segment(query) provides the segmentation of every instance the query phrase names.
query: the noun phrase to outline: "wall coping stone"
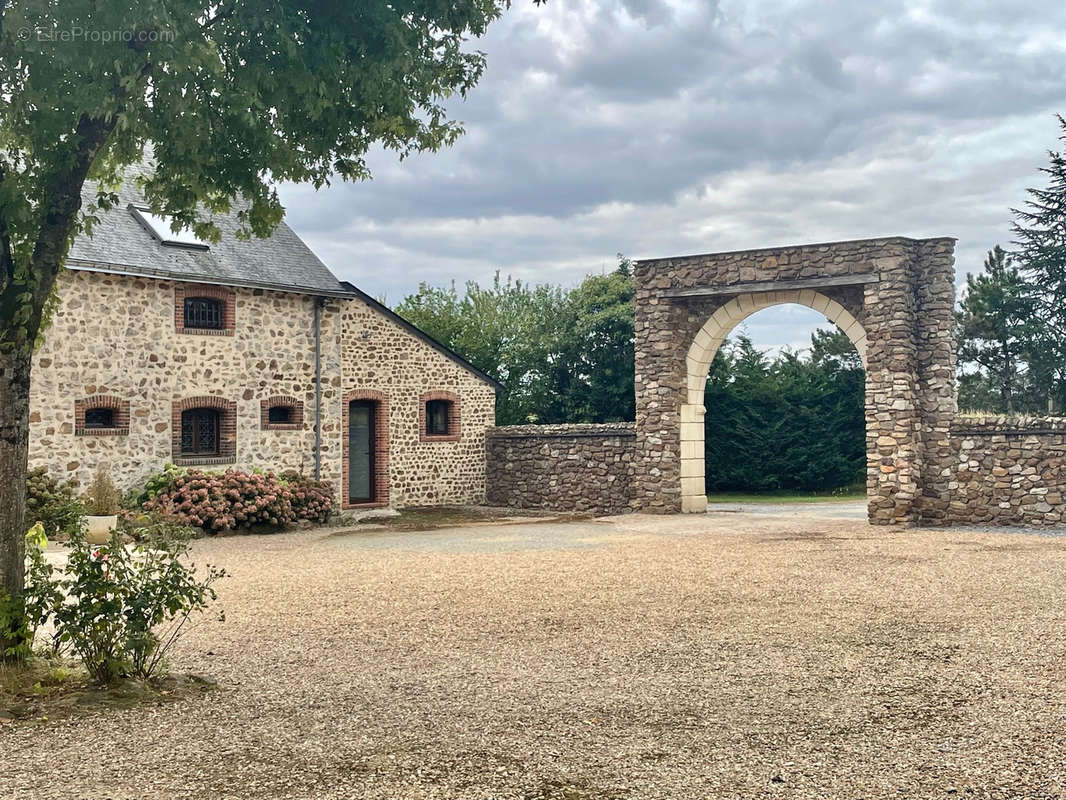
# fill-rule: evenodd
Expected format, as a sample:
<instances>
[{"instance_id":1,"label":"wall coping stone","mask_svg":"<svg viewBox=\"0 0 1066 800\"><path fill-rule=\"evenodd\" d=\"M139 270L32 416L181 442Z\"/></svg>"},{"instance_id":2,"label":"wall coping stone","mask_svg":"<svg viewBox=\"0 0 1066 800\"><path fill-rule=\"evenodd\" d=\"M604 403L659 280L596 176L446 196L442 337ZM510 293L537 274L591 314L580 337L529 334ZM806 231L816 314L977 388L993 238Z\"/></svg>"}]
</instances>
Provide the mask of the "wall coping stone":
<instances>
[{"instance_id":1,"label":"wall coping stone","mask_svg":"<svg viewBox=\"0 0 1066 800\"><path fill-rule=\"evenodd\" d=\"M950 434L960 436L1000 436L1066 435L1066 417L1032 416L1011 416L1000 415L972 417L957 416L950 425Z\"/></svg>"},{"instance_id":2,"label":"wall coping stone","mask_svg":"<svg viewBox=\"0 0 1066 800\"><path fill-rule=\"evenodd\" d=\"M568 438L582 438L611 437L636 438L635 422L624 422L622 423L590 423L498 426L487 429L487 437L494 439Z\"/></svg>"}]
</instances>

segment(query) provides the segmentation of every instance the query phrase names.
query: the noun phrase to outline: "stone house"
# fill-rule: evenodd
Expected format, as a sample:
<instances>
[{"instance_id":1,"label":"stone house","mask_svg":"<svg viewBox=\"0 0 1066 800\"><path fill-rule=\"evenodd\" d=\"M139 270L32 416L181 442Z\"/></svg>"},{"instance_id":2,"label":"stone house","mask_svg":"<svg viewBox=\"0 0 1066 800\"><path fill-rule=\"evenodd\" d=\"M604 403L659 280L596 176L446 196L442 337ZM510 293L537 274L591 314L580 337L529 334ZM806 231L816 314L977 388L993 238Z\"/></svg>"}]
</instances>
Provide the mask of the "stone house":
<instances>
[{"instance_id":1,"label":"stone house","mask_svg":"<svg viewBox=\"0 0 1066 800\"><path fill-rule=\"evenodd\" d=\"M150 215L132 183L119 190L120 203L100 215L91 237L81 236L74 243L58 288L59 303L35 360L31 390L30 465L86 485L97 468L107 467L119 488L135 486L167 463L215 469L297 470L332 481L345 508L473 503L485 500L485 436L494 423L495 381L352 285L338 280L284 222L269 239L238 240L236 214L215 218L224 235L218 244L201 242L187 232L173 234L168 220Z\"/></svg>"}]
</instances>

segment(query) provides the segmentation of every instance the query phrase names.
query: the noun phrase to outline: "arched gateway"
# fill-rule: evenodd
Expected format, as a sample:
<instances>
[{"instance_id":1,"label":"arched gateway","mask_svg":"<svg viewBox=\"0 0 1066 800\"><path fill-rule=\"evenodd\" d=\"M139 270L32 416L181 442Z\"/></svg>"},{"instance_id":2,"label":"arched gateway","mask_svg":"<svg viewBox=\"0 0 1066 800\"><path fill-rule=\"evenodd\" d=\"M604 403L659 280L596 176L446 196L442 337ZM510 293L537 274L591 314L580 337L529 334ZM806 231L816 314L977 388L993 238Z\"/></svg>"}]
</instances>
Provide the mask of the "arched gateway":
<instances>
[{"instance_id":1,"label":"arched gateway","mask_svg":"<svg viewBox=\"0 0 1066 800\"><path fill-rule=\"evenodd\" d=\"M950 448L949 427L956 414L954 324L954 238L921 239L888 238L638 261L635 271L636 429L632 506L645 511L705 511L703 398L709 365L726 335L748 315L775 304L798 303L820 311L848 335L866 366L866 408L869 516L874 523L909 522L922 516L924 508L942 503L944 456Z\"/></svg>"}]
</instances>

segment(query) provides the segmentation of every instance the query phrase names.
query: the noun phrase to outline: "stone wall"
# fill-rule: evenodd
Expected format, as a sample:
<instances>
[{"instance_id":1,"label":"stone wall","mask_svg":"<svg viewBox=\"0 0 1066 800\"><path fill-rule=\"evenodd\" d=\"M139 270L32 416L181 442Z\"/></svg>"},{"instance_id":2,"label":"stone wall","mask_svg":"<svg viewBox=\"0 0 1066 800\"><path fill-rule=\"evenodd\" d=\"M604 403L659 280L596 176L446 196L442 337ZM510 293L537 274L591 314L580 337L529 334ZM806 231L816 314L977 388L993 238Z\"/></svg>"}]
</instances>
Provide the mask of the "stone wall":
<instances>
[{"instance_id":1,"label":"stone wall","mask_svg":"<svg viewBox=\"0 0 1066 800\"><path fill-rule=\"evenodd\" d=\"M168 462L175 461L172 436L173 405L192 397L210 396L235 406L235 452L231 458L199 460L206 469L227 467L313 470L314 349L312 296L247 289L233 290L235 327L225 335L182 334L175 325L175 292L185 286L171 281L71 270L60 276L58 307L36 357L31 388L30 466L44 466L57 477L74 479L84 486L98 467L106 466L119 487L133 486ZM76 435L76 403L94 396L115 397L128 404L129 431L121 435ZM308 419L299 430L263 429L260 400L276 395L290 396L304 403ZM340 378L337 346L324 357L326 396L336 393ZM323 314L324 342L339 339L339 315L336 308Z\"/></svg>"},{"instance_id":2,"label":"stone wall","mask_svg":"<svg viewBox=\"0 0 1066 800\"><path fill-rule=\"evenodd\" d=\"M635 452L636 432L634 423L534 425L497 427L489 430L487 444L487 467L490 477L487 499L490 505L610 514L628 512L630 503L632 468Z\"/></svg>"},{"instance_id":3,"label":"stone wall","mask_svg":"<svg viewBox=\"0 0 1066 800\"><path fill-rule=\"evenodd\" d=\"M72 478L84 486L98 467L105 465L120 488L132 487L170 461L212 469L298 469L312 475L314 462L314 296L241 288L223 290L232 305L224 332L184 332L176 315L176 298L186 288L200 297L206 290L196 284L69 269L59 279L60 302L35 361L31 391L30 466L43 466L59 478ZM358 298L329 300L321 311L322 418L322 477L334 483L341 498L345 439L342 408L344 396L356 390L375 390L388 398L390 409L387 437L386 503L394 506L483 501L485 492L484 432L494 421L494 387ZM222 412L224 458L175 459L174 416L190 398L209 398ZM454 396L461 415L459 435L440 442L420 436L419 409L423 396ZM115 431L91 430L77 423L86 406L115 409ZM294 415L290 424L269 425L266 406L280 396L292 401Z\"/></svg>"},{"instance_id":4,"label":"stone wall","mask_svg":"<svg viewBox=\"0 0 1066 800\"><path fill-rule=\"evenodd\" d=\"M972 418L960 417L951 426L949 442L951 457L948 473L937 495L948 499L942 514L925 521L947 523L1013 525L1057 525L1066 520L1066 418L1029 418L1021 419L1001 417Z\"/></svg>"}]
</instances>

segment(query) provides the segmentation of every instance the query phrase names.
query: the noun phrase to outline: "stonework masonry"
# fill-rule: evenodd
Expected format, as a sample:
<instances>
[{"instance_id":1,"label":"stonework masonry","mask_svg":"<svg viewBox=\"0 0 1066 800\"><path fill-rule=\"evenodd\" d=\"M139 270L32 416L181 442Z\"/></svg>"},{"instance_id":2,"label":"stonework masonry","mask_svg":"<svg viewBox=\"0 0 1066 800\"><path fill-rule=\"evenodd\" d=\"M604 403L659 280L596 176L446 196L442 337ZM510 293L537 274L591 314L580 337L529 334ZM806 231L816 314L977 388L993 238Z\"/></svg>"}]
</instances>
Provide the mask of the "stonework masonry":
<instances>
[{"instance_id":1,"label":"stonework masonry","mask_svg":"<svg viewBox=\"0 0 1066 800\"><path fill-rule=\"evenodd\" d=\"M797 301L841 320L867 365L866 408L870 520L876 523L911 522L920 516L924 493L923 466L926 448L946 446L948 426L954 414L953 293L953 239L918 240L890 238L640 261L635 267L637 448L635 508L651 511L702 511L707 506L702 484L703 414L714 412L701 403L708 367L724 335L762 305ZM766 304L755 303L755 296L770 294Z\"/></svg>"},{"instance_id":2,"label":"stonework masonry","mask_svg":"<svg viewBox=\"0 0 1066 800\"><path fill-rule=\"evenodd\" d=\"M975 420L957 417L954 305L954 239L889 238L645 260L635 265L635 440L607 440L608 432L585 428L590 444L580 445L525 426L494 429L489 438L490 497L499 504L560 508L574 502L589 510L615 511L626 498L630 509L651 512L704 511L704 416L715 411L703 405L708 368L723 341L739 323L762 308L793 302L818 310L848 335L866 367L867 494L869 518L873 524L1059 524L1066 514L1066 420ZM629 466L611 482L625 489L611 492L604 477L621 462Z\"/></svg>"},{"instance_id":3,"label":"stonework masonry","mask_svg":"<svg viewBox=\"0 0 1066 800\"><path fill-rule=\"evenodd\" d=\"M488 502L493 505L608 514L628 511L630 505L632 472L636 432L634 423L506 426L490 429L488 434L487 465L490 478L488 486Z\"/></svg>"},{"instance_id":4,"label":"stonework masonry","mask_svg":"<svg viewBox=\"0 0 1066 800\"><path fill-rule=\"evenodd\" d=\"M949 441L950 458L942 494L949 500L946 509L941 508L943 522L1006 525L1056 525L1066 521L1066 418L1025 418L988 417L956 419L952 424Z\"/></svg>"},{"instance_id":5,"label":"stonework masonry","mask_svg":"<svg viewBox=\"0 0 1066 800\"><path fill-rule=\"evenodd\" d=\"M51 473L86 485L96 468L105 465L120 488L132 487L174 458L176 423L191 398L208 396L222 412L223 437L233 436L233 448L218 459L189 459L209 469L296 469L311 475L314 463L315 366L314 359L314 295L227 286L216 290L198 284L70 269L60 277L59 304L34 364L30 416L31 466L45 466ZM322 477L333 482L344 498L342 396L357 390L382 392L389 400L389 503L396 506L484 501L485 491L484 431L494 423L494 387L358 298L330 298L321 310L322 430ZM461 435L453 441L420 441L419 398L436 390L462 398ZM183 296L219 296L226 305L222 336L183 331L178 311ZM106 435L77 424L87 406L113 408L121 430ZM295 411L292 424L272 425L265 421L270 403L288 403ZM232 407L232 428L224 415Z\"/></svg>"}]
</instances>

